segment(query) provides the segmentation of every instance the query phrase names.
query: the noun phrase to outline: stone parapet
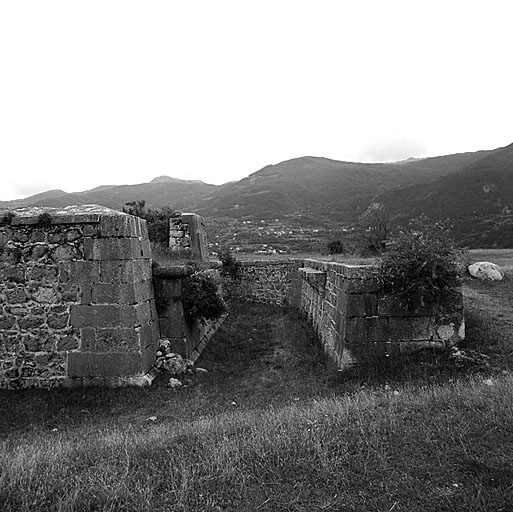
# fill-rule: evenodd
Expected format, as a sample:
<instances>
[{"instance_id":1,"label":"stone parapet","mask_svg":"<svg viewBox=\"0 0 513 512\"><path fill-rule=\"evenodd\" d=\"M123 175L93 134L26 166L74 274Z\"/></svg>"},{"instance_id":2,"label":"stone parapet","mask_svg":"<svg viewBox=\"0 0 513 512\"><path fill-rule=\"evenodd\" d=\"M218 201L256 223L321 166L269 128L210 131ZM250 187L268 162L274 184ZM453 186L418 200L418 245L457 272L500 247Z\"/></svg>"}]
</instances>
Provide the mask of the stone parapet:
<instances>
[{"instance_id":1,"label":"stone parapet","mask_svg":"<svg viewBox=\"0 0 513 512\"><path fill-rule=\"evenodd\" d=\"M373 266L357 265L346 265L341 263L303 260L304 266L297 271L301 280L300 308L315 329L326 351L343 367L370 357L416 350L422 347L448 347L461 341L464 337L463 304L461 290L454 290L454 295L450 305L443 308L426 306L411 312L398 296L385 294L377 277L377 268Z\"/></svg>"}]
</instances>

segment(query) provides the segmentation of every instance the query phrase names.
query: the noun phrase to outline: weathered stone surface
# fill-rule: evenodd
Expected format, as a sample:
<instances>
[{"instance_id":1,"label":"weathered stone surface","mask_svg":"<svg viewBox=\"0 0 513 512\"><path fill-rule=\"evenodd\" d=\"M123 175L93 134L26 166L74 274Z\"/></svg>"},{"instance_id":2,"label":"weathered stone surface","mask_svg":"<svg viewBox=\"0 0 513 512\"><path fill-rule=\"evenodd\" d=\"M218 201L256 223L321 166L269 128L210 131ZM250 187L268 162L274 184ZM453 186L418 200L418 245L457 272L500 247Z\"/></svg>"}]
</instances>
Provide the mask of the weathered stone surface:
<instances>
[{"instance_id":1,"label":"weathered stone surface","mask_svg":"<svg viewBox=\"0 0 513 512\"><path fill-rule=\"evenodd\" d=\"M26 330L41 326L45 321L46 320L44 317L40 317L31 315L18 319L18 325L22 330Z\"/></svg>"},{"instance_id":2,"label":"weathered stone surface","mask_svg":"<svg viewBox=\"0 0 513 512\"><path fill-rule=\"evenodd\" d=\"M103 305L72 305L70 311L70 324L75 327L80 328L90 326L98 328L126 326L135 326L137 323L137 312L134 306L113 304Z\"/></svg>"},{"instance_id":3,"label":"weathered stone surface","mask_svg":"<svg viewBox=\"0 0 513 512\"><path fill-rule=\"evenodd\" d=\"M349 343L363 343L371 341L388 341L390 338L388 318L372 317L367 318L355 317L353 318L346 318L345 337Z\"/></svg>"},{"instance_id":4,"label":"weathered stone surface","mask_svg":"<svg viewBox=\"0 0 513 512\"><path fill-rule=\"evenodd\" d=\"M5 290L6 301L11 304L17 304L25 302L29 299L24 288L18 287L11 289Z\"/></svg>"},{"instance_id":5,"label":"weathered stone surface","mask_svg":"<svg viewBox=\"0 0 513 512\"><path fill-rule=\"evenodd\" d=\"M389 317L389 341L416 341L429 340L433 339L434 333L432 323L430 317Z\"/></svg>"},{"instance_id":6,"label":"weathered stone surface","mask_svg":"<svg viewBox=\"0 0 513 512\"><path fill-rule=\"evenodd\" d=\"M96 345L95 350L99 352L118 352L122 351L131 352L136 352L140 350L139 330L135 328L130 329L126 328L120 328L116 329L110 328L96 329Z\"/></svg>"},{"instance_id":7,"label":"weathered stone surface","mask_svg":"<svg viewBox=\"0 0 513 512\"><path fill-rule=\"evenodd\" d=\"M132 259L131 243L130 239L120 238L121 239L113 238L102 239L86 238L84 240L84 258L88 260L116 260L120 259L124 260L128 260Z\"/></svg>"},{"instance_id":8,"label":"weathered stone surface","mask_svg":"<svg viewBox=\"0 0 513 512\"><path fill-rule=\"evenodd\" d=\"M91 288L91 298L90 303L95 304L113 303L124 304L133 304L137 303L139 298L143 292L137 293L141 287L140 284L117 283L99 283L93 285Z\"/></svg>"},{"instance_id":9,"label":"weathered stone surface","mask_svg":"<svg viewBox=\"0 0 513 512\"><path fill-rule=\"evenodd\" d=\"M5 330L10 329L15 325L16 321L16 317L12 315L4 313L3 313L1 317L0 318L0 330Z\"/></svg>"},{"instance_id":10,"label":"weathered stone surface","mask_svg":"<svg viewBox=\"0 0 513 512\"><path fill-rule=\"evenodd\" d=\"M5 280L17 283L22 283L25 281L25 277L24 273L20 268L16 267L9 267L4 269L3 268L2 276Z\"/></svg>"},{"instance_id":11,"label":"weathered stone surface","mask_svg":"<svg viewBox=\"0 0 513 512\"><path fill-rule=\"evenodd\" d=\"M93 327L84 327L80 329L81 346L80 347L82 352L89 352L96 351L96 334L97 330Z\"/></svg>"},{"instance_id":12,"label":"weathered stone surface","mask_svg":"<svg viewBox=\"0 0 513 512\"><path fill-rule=\"evenodd\" d=\"M122 214L117 216L103 216L99 223L101 238L115 238L119 237L130 238L143 238L147 239L146 220L126 214Z\"/></svg>"},{"instance_id":13,"label":"weathered stone surface","mask_svg":"<svg viewBox=\"0 0 513 512\"><path fill-rule=\"evenodd\" d=\"M35 265L29 269L27 275L28 279L33 280L45 280L54 281L57 275L57 267L54 265Z\"/></svg>"},{"instance_id":14,"label":"weathered stone surface","mask_svg":"<svg viewBox=\"0 0 513 512\"><path fill-rule=\"evenodd\" d=\"M59 246L52 250L52 258L55 262L68 261L75 260L80 258L80 254L79 249L75 246L71 244L64 244Z\"/></svg>"},{"instance_id":15,"label":"weathered stone surface","mask_svg":"<svg viewBox=\"0 0 513 512\"><path fill-rule=\"evenodd\" d=\"M100 283L132 283L144 280L143 279L143 271L136 265L134 261L128 260L124 261L118 260L99 261L100 277Z\"/></svg>"},{"instance_id":16,"label":"weathered stone surface","mask_svg":"<svg viewBox=\"0 0 513 512\"><path fill-rule=\"evenodd\" d=\"M40 303L56 303L60 301L60 296L57 290L53 288L41 286L36 288L36 289L32 294L32 299Z\"/></svg>"},{"instance_id":17,"label":"weathered stone surface","mask_svg":"<svg viewBox=\"0 0 513 512\"><path fill-rule=\"evenodd\" d=\"M55 329L60 329L65 328L68 324L69 318L69 314L49 314L47 319L48 325L50 328Z\"/></svg>"},{"instance_id":18,"label":"weathered stone surface","mask_svg":"<svg viewBox=\"0 0 513 512\"><path fill-rule=\"evenodd\" d=\"M107 353L90 353L68 352L68 377L98 377L129 376L140 375L145 371L140 353L115 352Z\"/></svg>"},{"instance_id":19,"label":"weathered stone surface","mask_svg":"<svg viewBox=\"0 0 513 512\"><path fill-rule=\"evenodd\" d=\"M347 297L346 310L346 315L348 318L355 317L373 317L378 315L378 303L376 294L366 293L360 294L343 294Z\"/></svg>"},{"instance_id":20,"label":"weathered stone surface","mask_svg":"<svg viewBox=\"0 0 513 512\"><path fill-rule=\"evenodd\" d=\"M59 282L62 283L79 284L86 283L91 284L100 282L100 262L96 261L84 261L80 260L80 261L59 262L58 268L59 270Z\"/></svg>"},{"instance_id":21,"label":"weathered stone surface","mask_svg":"<svg viewBox=\"0 0 513 512\"><path fill-rule=\"evenodd\" d=\"M493 263L489 262L476 262L468 267L469 272L471 276L479 279L488 280L502 280L504 277L504 273L501 268L497 265Z\"/></svg>"}]
</instances>

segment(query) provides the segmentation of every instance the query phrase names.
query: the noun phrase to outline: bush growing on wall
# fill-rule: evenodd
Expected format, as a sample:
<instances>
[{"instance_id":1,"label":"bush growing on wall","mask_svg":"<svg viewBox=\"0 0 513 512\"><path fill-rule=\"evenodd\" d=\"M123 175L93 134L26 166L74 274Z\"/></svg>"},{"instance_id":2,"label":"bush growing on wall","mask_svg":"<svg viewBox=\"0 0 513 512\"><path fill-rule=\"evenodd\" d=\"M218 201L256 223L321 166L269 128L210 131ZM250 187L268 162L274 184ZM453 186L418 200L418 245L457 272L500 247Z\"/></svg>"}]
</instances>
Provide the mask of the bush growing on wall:
<instances>
[{"instance_id":1,"label":"bush growing on wall","mask_svg":"<svg viewBox=\"0 0 513 512\"><path fill-rule=\"evenodd\" d=\"M334 254L340 254L344 253L345 248L343 242L340 240L333 240L329 242L328 241L327 248L329 255Z\"/></svg>"},{"instance_id":2,"label":"bush growing on wall","mask_svg":"<svg viewBox=\"0 0 513 512\"><path fill-rule=\"evenodd\" d=\"M241 266L240 264L233 255L228 249L221 249L218 254L218 256L223 265L221 271L221 275L235 281L240 279L240 272Z\"/></svg>"},{"instance_id":3,"label":"bush growing on wall","mask_svg":"<svg viewBox=\"0 0 513 512\"><path fill-rule=\"evenodd\" d=\"M226 306L218 290L218 286L210 276L202 274L196 274L186 279L182 294L182 301L185 318L189 321L197 318L204 323L209 320L215 320L222 316L226 310Z\"/></svg>"},{"instance_id":4,"label":"bush growing on wall","mask_svg":"<svg viewBox=\"0 0 513 512\"><path fill-rule=\"evenodd\" d=\"M444 224L438 223L430 227L424 218L406 230L402 231L387 244L387 250L382 256L378 265L378 274L386 292L394 294L404 299L410 309L414 310L425 305L436 304L442 306L448 304L453 296L453 289L460 285L462 252L458 249L448 235L448 230Z\"/></svg>"},{"instance_id":5,"label":"bush growing on wall","mask_svg":"<svg viewBox=\"0 0 513 512\"><path fill-rule=\"evenodd\" d=\"M165 207L161 209L154 209L146 208L144 199L126 203L123 208L123 212L143 218L147 221L148 232L148 236L151 242L157 243L167 247L169 244L169 218L179 216L180 213L168 207Z\"/></svg>"}]
</instances>

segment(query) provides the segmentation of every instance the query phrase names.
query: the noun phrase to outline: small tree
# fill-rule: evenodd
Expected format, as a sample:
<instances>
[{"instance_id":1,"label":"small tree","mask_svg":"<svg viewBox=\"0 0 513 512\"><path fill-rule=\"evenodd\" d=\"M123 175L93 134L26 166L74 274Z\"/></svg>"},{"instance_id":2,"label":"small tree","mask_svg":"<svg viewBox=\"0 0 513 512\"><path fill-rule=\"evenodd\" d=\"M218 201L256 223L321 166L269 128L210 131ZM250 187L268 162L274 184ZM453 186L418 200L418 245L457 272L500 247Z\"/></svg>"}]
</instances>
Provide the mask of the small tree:
<instances>
[{"instance_id":1,"label":"small tree","mask_svg":"<svg viewBox=\"0 0 513 512\"><path fill-rule=\"evenodd\" d=\"M327 248L329 255L334 254L339 254L344 253L345 249L343 242L340 240L333 240L329 242L328 241Z\"/></svg>"},{"instance_id":2,"label":"small tree","mask_svg":"<svg viewBox=\"0 0 513 512\"><path fill-rule=\"evenodd\" d=\"M374 253L380 253L385 249L387 240L389 236L389 232L390 216L388 211L384 205L380 203L371 203L364 214L360 217L360 224L364 229L367 242L367 246L370 251Z\"/></svg>"},{"instance_id":3,"label":"small tree","mask_svg":"<svg viewBox=\"0 0 513 512\"><path fill-rule=\"evenodd\" d=\"M241 264L238 262L229 249L222 249L218 252L218 256L223 265L220 272L221 272L222 277L227 277L234 281L239 280L240 278L240 274Z\"/></svg>"},{"instance_id":4,"label":"small tree","mask_svg":"<svg viewBox=\"0 0 513 512\"><path fill-rule=\"evenodd\" d=\"M397 237L390 241L378 265L379 276L384 286L385 291L402 297L411 309L416 309L424 305L436 303L442 305L447 304L453 296L455 288L459 286L462 269L462 250L457 248L449 236L449 231L446 225L442 223L428 224L427 218L422 218L407 229L400 232Z\"/></svg>"}]
</instances>

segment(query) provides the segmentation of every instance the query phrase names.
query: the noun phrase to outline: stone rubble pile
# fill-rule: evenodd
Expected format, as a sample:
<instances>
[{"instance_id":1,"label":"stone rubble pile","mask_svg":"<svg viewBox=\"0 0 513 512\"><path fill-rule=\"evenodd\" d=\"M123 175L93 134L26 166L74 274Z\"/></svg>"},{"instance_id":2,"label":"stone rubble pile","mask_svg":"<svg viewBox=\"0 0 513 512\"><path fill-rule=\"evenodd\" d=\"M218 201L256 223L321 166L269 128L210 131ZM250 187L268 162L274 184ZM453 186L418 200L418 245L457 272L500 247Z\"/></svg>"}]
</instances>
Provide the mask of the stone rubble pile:
<instances>
[{"instance_id":1,"label":"stone rubble pile","mask_svg":"<svg viewBox=\"0 0 513 512\"><path fill-rule=\"evenodd\" d=\"M172 352L170 340L163 338L159 340L159 346L156 355L156 359L154 367L158 372L166 372L170 377L167 385L172 388L177 388L188 385L192 383L192 377L197 373L208 372L204 368L195 368L193 362L184 358L179 354Z\"/></svg>"}]
</instances>

